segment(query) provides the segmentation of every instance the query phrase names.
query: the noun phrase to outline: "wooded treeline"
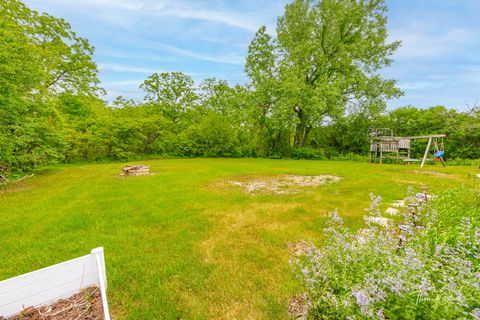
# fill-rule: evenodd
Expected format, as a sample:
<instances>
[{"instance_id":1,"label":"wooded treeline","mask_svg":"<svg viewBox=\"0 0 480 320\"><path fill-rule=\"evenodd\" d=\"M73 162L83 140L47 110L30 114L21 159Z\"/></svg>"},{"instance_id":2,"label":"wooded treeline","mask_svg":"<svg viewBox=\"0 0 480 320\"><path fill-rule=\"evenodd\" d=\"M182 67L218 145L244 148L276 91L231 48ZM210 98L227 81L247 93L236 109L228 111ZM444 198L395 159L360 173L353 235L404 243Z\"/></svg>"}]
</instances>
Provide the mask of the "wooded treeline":
<instances>
[{"instance_id":1,"label":"wooded treeline","mask_svg":"<svg viewBox=\"0 0 480 320\"><path fill-rule=\"evenodd\" d=\"M278 19L276 38L270 37L265 27L261 27L250 44L245 69L249 82L231 87L225 80L207 79L197 84L186 74L179 72L152 74L140 86L145 93L143 101L135 101L119 97L110 104L100 98L103 94L93 56L94 49L86 39L78 36L64 20L33 11L17 0L0 0L0 164L8 166L11 171L27 170L35 166L58 162L96 161L110 159L125 160L157 155L199 157L287 157L321 159L347 154L368 154L368 129L375 127L390 127L398 135L413 135L442 132L448 135L447 158L480 158L480 112L478 108L461 112L438 106L425 109L406 107L386 112L386 101L402 95L394 80L383 79L378 72L391 63L390 57L401 43L387 43L386 7L383 1L297 0L286 6L284 15Z\"/></svg>"}]
</instances>

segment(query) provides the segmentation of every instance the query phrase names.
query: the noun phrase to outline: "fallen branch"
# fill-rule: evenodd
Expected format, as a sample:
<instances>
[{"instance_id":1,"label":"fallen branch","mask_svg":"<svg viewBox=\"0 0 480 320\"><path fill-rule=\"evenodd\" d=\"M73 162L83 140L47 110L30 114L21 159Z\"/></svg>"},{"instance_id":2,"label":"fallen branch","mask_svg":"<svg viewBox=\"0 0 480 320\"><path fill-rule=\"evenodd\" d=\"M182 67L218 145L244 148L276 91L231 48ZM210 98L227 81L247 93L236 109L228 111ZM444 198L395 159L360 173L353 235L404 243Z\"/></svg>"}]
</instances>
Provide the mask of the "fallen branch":
<instances>
[{"instance_id":1,"label":"fallen branch","mask_svg":"<svg viewBox=\"0 0 480 320\"><path fill-rule=\"evenodd\" d=\"M10 185L32 178L35 174L31 174L20 178L19 179L10 181L8 178L2 175L0 175L0 186L3 186L4 192L7 192Z\"/></svg>"},{"instance_id":2,"label":"fallen branch","mask_svg":"<svg viewBox=\"0 0 480 320\"><path fill-rule=\"evenodd\" d=\"M35 174L30 174L32 175L28 175L18 179L11 182L9 183L17 183L24 180L32 178Z\"/></svg>"}]
</instances>

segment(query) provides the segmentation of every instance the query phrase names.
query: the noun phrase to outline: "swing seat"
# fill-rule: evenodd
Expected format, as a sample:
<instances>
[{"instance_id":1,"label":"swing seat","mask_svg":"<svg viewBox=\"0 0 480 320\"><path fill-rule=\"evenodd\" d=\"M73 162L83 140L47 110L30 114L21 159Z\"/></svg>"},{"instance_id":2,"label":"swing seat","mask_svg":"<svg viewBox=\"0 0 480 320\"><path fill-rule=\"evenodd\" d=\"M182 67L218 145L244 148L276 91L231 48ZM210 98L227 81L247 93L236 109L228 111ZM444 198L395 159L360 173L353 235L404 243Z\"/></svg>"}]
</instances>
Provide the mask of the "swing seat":
<instances>
[{"instance_id":1,"label":"swing seat","mask_svg":"<svg viewBox=\"0 0 480 320\"><path fill-rule=\"evenodd\" d=\"M434 156L437 157L442 157L443 156L445 152L443 151L438 151L434 153Z\"/></svg>"},{"instance_id":2,"label":"swing seat","mask_svg":"<svg viewBox=\"0 0 480 320\"><path fill-rule=\"evenodd\" d=\"M441 159L438 157L434 157L433 161L434 159L434 161L438 161Z\"/></svg>"}]
</instances>

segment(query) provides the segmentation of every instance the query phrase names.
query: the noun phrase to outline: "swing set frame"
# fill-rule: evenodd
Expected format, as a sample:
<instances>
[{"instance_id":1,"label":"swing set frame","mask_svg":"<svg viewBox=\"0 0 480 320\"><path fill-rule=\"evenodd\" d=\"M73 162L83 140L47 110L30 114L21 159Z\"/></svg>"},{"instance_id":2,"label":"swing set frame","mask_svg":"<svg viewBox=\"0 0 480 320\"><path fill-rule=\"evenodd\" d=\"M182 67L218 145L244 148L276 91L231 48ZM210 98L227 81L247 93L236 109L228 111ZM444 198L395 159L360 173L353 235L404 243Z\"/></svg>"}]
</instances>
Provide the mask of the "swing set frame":
<instances>
[{"instance_id":1,"label":"swing set frame","mask_svg":"<svg viewBox=\"0 0 480 320\"><path fill-rule=\"evenodd\" d=\"M445 150L444 139L447 136L444 134L438 134L440 135L435 135L419 137L420 138L424 138L428 137L428 141L423 158L422 157L421 167L423 167L426 161L432 159L427 159L428 155L430 152L431 146L433 141L434 152L434 156L439 159L444 167L445 167L445 162L443 158L443 155L439 156L435 156L435 154ZM439 138L440 140L440 148L439 145Z\"/></svg>"}]
</instances>

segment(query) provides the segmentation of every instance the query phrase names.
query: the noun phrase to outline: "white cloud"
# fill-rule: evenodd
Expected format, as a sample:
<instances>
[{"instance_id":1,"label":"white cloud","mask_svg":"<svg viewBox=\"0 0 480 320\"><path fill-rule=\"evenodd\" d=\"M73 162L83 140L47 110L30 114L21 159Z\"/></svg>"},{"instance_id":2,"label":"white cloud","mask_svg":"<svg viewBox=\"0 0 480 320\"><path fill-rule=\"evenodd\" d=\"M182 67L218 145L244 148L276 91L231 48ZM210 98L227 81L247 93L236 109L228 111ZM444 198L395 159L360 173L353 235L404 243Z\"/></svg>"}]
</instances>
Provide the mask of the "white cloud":
<instances>
[{"instance_id":1,"label":"white cloud","mask_svg":"<svg viewBox=\"0 0 480 320\"><path fill-rule=\"evenodd\" d=\"M130 47L122 47L116 48L105 44L97 45L95 53L96 56L101 57L99 60L109 60L113 58L117 58L122 60L141 61L147 64L154 62L166 63L177 62L180 60L173 56L165 54L162 55L157 52L153 52L148 50L138 50L137 51L138 47L143 47L143 41L138 43L132 43ZM130 51L131 47L133 47L137 50L134 52Z\"/></svg>"},{"instance_id":2,"label":"white cloud","mask_svg":"<svg viewBox=\"0 0 480 320\"><path fill-rule=\"evenodd\" d=\"M234 12L215 10L200 8L194 6L180 1L166 0L144 0L142 1L134 0L71 0L67 1L63 0L47 0L45 1L58 6L66 6L70 7L74 6L81 10L86 9L100 18L118 24L123 25L127 27L131 25L132 20L147 16L153 16L158 17L163 16L167 16L184 19L197 20L216 23L245 30L251 32L257 30L260 24L257 20L249 16L244 15ZM125 17L125 13L129 15Z\"/></svg>"},{"instance_id":3,"label":"white cloud","mask_svg":"<svg viewBox=\"0 0 480 320\"><path fill-rule=\"evenodd\" d=\"M455 53L460 51L459 49L464 47L470 41L474 40L475 36L474 32L462 28L446 29L442 32L433 26L423 23L417 22L413 22L402 28L398 28L391 31L389 41L402 40L402 45L395 54L394 59L410 59L408 60L431 58L436 58Z\"/></svg>"},{"instance_id":4,"label":"white cloud","mask_svg":"<svg viewBox=\"0 0 480 320\"><path fill-rule=\"evenodd\" d=\"M439 88L444 86L446 84L432 81L414 81L412 82L399 82L398 87L403 90L417 90Z\"/></svg>"},{"instance_id":5,"label":"white cloud","mask_svg":"<svg viewBox=\"0 0 480 320\"><path fill-rule=\"evenodd\" d=\"M176 54L193 59L225 64L231 64L240 65L244 63L244 57L239 55L231 54L233 55L213 56L207 55L177 47L172 45L166 44L155 44L154 47Z\"/></svg>"},{"instance_id":6,"label":"white cloud","mask_svg":"<svg viewBox=\"0 0 480 320\"><path fill-rule=\"evenodd\" d=\"M473 84L480 84L480 65L478 65L474 67L461 67L457 75L458 79L464 80Z\"/></svg>"},{"instance_id":7,"label":"white cloud","mask_svg":"<svg viewBox=\"0 0 480 320\"><path fill-rule=\"evenodd\" d=\"M100 70L103 71L125 72L136 73L140 73L149 74L157 72L165 72L156 68L150 68L140 67L122 64L108 63L99 63L98 65Z\"/></svg>"},{"instance_id":8,"label":"white cloud","mask_svg":"<svg viewBox=\"0 0 480 320\"><path fill-rule=\"evenodd\" d=\"M200 9L192 7L174 5L170 4L168 5L157 5L155 12L153 14L167 15L178 18L200 20L222 24L254 32L258 29L259 25L257 22L248 17L228 12Z\"/></svg>"}]
</instances>

